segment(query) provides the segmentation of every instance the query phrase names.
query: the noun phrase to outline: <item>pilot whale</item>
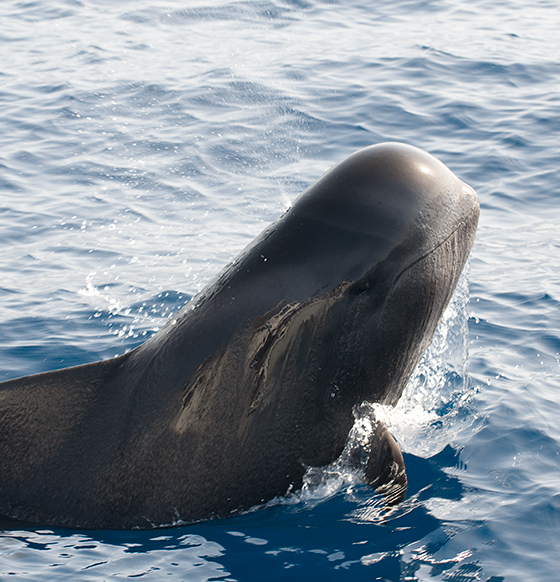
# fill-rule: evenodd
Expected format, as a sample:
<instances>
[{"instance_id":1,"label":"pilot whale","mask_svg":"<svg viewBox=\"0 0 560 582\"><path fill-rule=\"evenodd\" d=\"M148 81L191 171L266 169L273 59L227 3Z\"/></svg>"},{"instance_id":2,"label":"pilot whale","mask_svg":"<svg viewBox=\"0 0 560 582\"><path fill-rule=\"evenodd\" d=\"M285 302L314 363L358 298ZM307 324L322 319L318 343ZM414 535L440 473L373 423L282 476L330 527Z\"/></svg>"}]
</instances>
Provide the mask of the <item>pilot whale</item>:
<instances>
[{"instance_id":1,"label":"pilot whale","mask_svg":"<svg viewBox=\"0 0 560 582\"><path fill-rule=\"evenodd\" d=\"M472 248L480 209L475 191L457 178L445 165L424 151L405 144L387 143L364 148L339 163L306 190L280 219L267 228L199 295L144 344L120 357L0 383L0 515L29 523L72 528L146 528L228 516L300 488L307 467L328 465L341 454L353 422L353 408L365 401L395 404L429 343ZM380 491L397 485L399 500L407 483L399 447L382 424L373 433L363 478Z\"/></svg>"}]
</instances>

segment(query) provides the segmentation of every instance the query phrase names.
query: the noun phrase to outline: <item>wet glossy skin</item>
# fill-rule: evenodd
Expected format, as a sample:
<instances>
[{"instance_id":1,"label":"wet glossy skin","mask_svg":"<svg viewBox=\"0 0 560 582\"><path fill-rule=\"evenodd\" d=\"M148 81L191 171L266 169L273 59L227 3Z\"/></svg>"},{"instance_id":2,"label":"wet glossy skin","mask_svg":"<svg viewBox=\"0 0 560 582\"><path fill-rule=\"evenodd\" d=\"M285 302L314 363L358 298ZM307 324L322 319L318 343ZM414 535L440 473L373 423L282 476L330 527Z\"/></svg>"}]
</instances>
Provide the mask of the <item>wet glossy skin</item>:
<instances>
[{"instance_id":1,"label":"wet glossy skin","mask_svg":"<svg viewBox=\"0 0 560 582\"><path fill-rule=\"evenodd\" d=\"M299 487L306 466L328 464L340 454L353 421L352 407L364 400L395 403L429 342L454 289L473 242L478 218L477 195L436 159L418 149L400 144L384 144L363 149L334 167L298 198L293 207L258 237L197 299L155 336L134 351L113 360L1 383L0 390L0 513L23 520L70 527L142 527L228 515Z\"/></svg>"}]
</instances>

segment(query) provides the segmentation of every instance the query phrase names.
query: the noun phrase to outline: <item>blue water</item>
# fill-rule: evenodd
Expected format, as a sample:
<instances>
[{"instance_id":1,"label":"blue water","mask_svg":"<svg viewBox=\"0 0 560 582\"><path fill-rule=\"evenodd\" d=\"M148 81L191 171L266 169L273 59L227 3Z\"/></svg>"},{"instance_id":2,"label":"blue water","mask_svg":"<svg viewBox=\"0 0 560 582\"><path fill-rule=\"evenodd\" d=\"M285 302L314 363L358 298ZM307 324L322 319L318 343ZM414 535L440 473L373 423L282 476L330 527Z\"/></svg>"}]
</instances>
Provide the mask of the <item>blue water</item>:
<instances>
[{"instance_id":1,"label":"blue water","mask_svg":"<svg viewBox=\"0 0 560 582\"><path fill-rule=\"evenodd\" d=\"M480 194L482 213L468 278L464 280L431 348L397 409L376 408L403 448L409 479L408 500L387 515L378 496L358 481L342 463L308 476L304 492L236 518L150 532L94 532L44 529L5 532L0 535L0 579L37 580L261 580L498 581L557 580L560 545L560 169L560 13L556 2L544 0L442 0L366 2L362 0L193 0L1 0L0 17L0 380L110 357L132 348L155 332L306 187L333 164L360 147L388 140L404 141L431 151Z\"/></svg>"}]
</instances>

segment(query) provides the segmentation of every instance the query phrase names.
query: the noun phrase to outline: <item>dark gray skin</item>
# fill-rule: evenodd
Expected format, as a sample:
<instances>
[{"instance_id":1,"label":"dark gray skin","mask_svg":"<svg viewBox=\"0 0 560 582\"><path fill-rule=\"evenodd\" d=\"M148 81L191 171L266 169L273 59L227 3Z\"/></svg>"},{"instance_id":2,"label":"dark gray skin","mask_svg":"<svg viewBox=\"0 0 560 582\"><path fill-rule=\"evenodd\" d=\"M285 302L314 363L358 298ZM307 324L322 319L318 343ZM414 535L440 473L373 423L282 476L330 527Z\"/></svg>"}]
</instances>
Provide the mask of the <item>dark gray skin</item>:
<instances>
[{"instance_id":1,"label":"dark gray skin","mask_svg":"<svg viewBox=\"0 0 560 582\"><path fill-rule=\"evenodd\" d=\"M75 528L141 528L227 516L300 487L306 467L327 465L340 455L353 422L352 408L363 401L396 404L415 366L423 354L450 299L473 243L479 214L477 195L438 160L418 149L402 144L384 144L362 149L333 168L299 197L291 209L257 238L219 277L156 335L131 352L113 359L0 383L0 514L28 522ZM384 426L372 436L372 457L367 465L366 480L379 488L403 472L402 454Z\"/></svg>"}]
</instances>

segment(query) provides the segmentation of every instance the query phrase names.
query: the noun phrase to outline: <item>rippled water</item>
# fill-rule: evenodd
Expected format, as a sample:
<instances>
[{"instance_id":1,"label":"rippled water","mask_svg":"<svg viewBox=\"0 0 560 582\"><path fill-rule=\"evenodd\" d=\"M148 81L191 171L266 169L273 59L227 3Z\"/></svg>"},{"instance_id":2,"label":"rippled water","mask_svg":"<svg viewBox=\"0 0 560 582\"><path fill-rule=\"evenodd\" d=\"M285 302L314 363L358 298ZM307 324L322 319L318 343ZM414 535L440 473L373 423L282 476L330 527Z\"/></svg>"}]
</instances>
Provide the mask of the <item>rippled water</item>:
<instances>
[{"instance_id":1,"label":"rippled water","mask_svg":"<svg viewBox=\"0 0 560 582\"><path fill-rule=\"evenodd\" d=\"M483 212L470 266L470 301L466 304L466 280L417 375L396 409L373 408L384 419L403 448L409 479L408 499L387 515L379 499L344 467L334 466L310 476L302 493L237 518L150 532L92 532L61 530L7 531L0 536L0 578L78 580L141 577L148 580L252 580L270 579L499 581L556 580L560 546L560 340L559 173L560 151L560 12L555 2L519 0L391 1L168 1L2 0L0 8L0 380L113 356L133 347L153 333L317 177L356 148L387 140L410 142L433 153L479 192Z\"/></svg>"}]
</instances>

